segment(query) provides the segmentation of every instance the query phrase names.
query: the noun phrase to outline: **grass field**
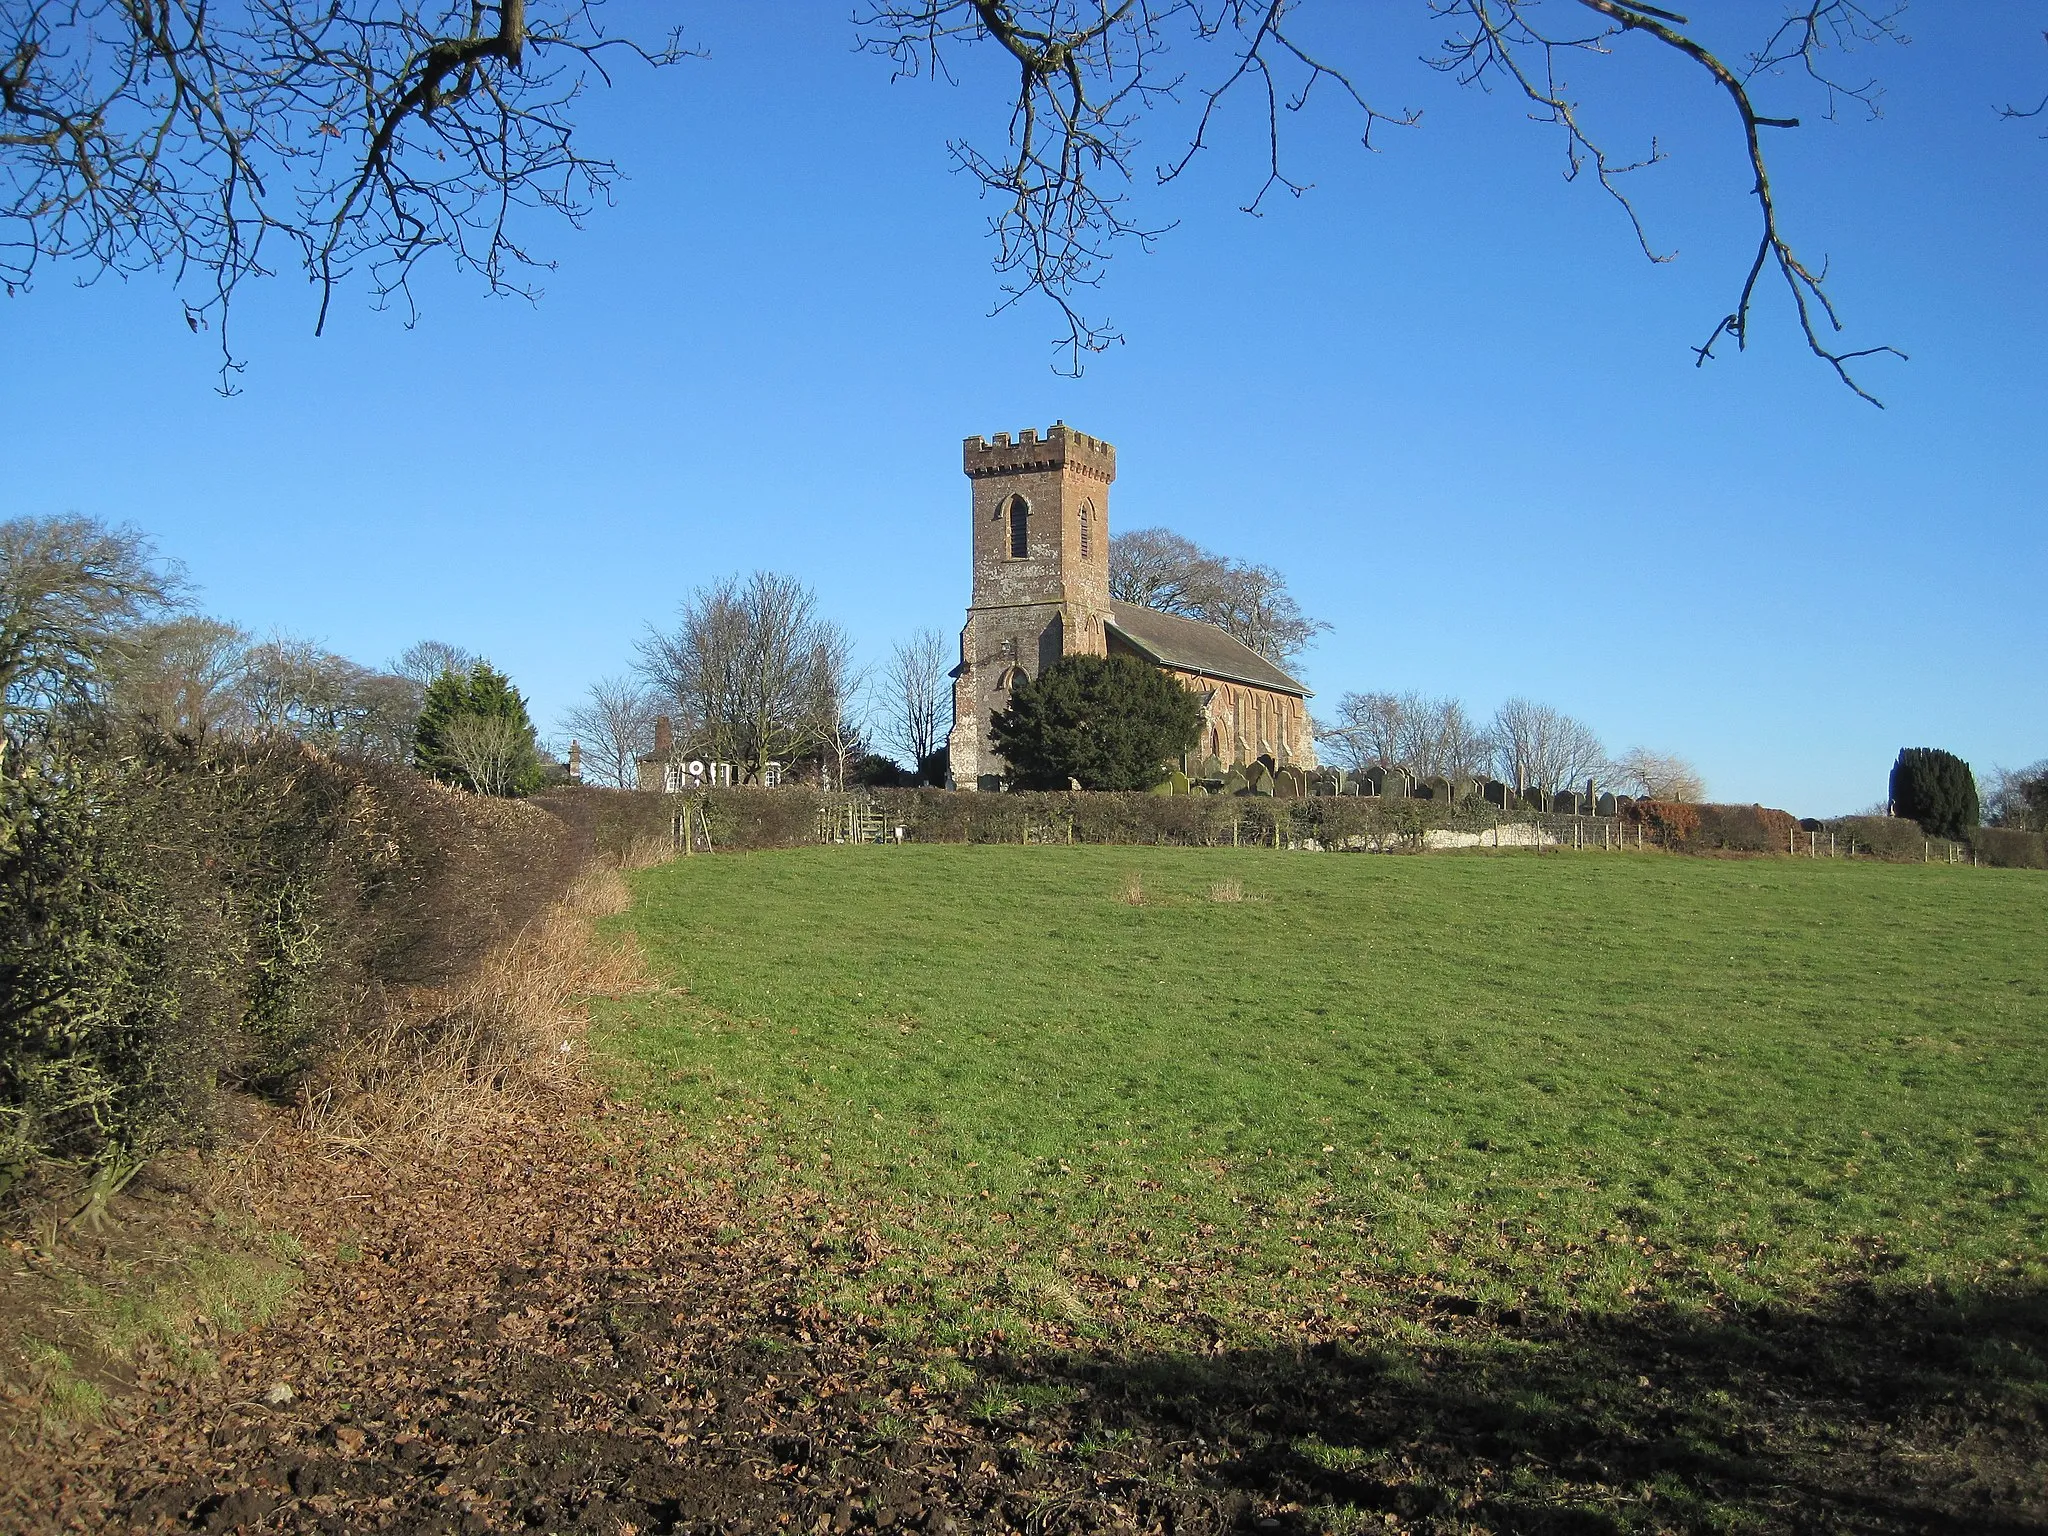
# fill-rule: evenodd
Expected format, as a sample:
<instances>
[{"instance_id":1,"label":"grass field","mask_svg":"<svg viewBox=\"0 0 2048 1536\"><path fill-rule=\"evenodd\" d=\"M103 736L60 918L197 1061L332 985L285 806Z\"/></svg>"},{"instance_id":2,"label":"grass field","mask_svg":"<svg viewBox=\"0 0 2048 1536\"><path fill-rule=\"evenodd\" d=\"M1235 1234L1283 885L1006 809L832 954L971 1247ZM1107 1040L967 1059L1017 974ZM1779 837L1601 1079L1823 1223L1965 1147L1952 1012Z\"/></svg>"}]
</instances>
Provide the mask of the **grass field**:
<instances>
[{"instance_id":1,"label":"grass field","mask_svg":"<svg viewBox=\"0 0 2048 1536\"><path fill-rule=\"evenodd\" d=\"M1543 856L1398 859L1124 849L907 848L680 861L642 876L631 924L660 973L688 989L620 1007L611 1035L683 1117L746 1130L794 1177L869 1201L926 1316L977 1326L1020 1299L1079 1324L1088 1312L1063 1294L1143 1285L1145 1318L1263 1326L1280 1314L1341 1313L1385 1286L1425 1282L1489 1304L1612 1308L1636 1298L1781 1297L1843 1272L1878 1272L1897 1284L2039 1278L2048 1239L2042 1112L2048 1093L2048 882L2023 873L1768 861Z\"/></svg>"},{"instance_id":2,"label":"grass field","mask_svg":"<svg viewBox=\"0 0 2048 1536\"><path fill-rule=\"evenodd\" d=\"M629 1091L667 1108L772 1222L810 1238L812 1296L934 1367L934 1389L968 1393L1033 1456L1058 1452L1075 1487L1094 1486L1102 1445L1209 1446L1219 1481L1315 1530L1356 1531L1403 1519L1434 1530L2021 1529L2047 1517L2048 1201L2042 1116L2048 1093L2048 878L1964 868L1583 854L1384 857L1117 848L906 847L680 860L638 876L629 926L670 988L608 1007L595 1040Z\"/></svg>"}]
</instances>

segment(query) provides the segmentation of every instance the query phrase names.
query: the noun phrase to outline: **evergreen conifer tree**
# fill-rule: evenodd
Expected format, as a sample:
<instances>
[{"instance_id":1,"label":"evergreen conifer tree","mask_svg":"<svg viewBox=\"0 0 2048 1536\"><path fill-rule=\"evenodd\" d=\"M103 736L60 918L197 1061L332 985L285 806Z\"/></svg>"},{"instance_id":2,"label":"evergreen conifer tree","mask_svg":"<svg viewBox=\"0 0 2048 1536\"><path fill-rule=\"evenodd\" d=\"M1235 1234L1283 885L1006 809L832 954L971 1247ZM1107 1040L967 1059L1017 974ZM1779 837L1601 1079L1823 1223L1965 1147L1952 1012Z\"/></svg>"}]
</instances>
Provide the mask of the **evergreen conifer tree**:
<instances>
[{"instance_id":1,"label":"evergreen conifer tree","mask_svg":"<svg viewBox=\"0 0 2048 1536\"><path fill-rule=\"evenodd\" d=\"M1894 815L1916 821L1929 836L1960 839L1980 823L1979 795L1968 763L1946 750L1929 748L1902 748L1891 772L1890 793Z\"/></svg>"},{"instance_id":2,"label":"evergreen conifer tree","mask_svg":"<svg viewBox=\"0 0 2048 1536\"><path fill-rule=\"evenodd\" d=\"M1135 658L1076 655L1057 659L1039 678L1018 683L1009 709L994 717L995 740L1023 788L1065 788L1071 779L1092 790L1145 790L1159 783L1171 762L1193 745L1202 723L1202 708L1197 698L1167 674Z\"/></svg>"},{"instance_id":3,"label":"evergreen conifer tree","mask_svg":"<svg viewBox=\"0 0 2048 1536\"><path fill-rule=\"evenodd\" d=\"M415 766L424 773L481 793L516 796L536 790L546 777L524 698L504 674L479 659L466 674L444 670L428 684L415 735Z\"/></svg>"}]
</instances>

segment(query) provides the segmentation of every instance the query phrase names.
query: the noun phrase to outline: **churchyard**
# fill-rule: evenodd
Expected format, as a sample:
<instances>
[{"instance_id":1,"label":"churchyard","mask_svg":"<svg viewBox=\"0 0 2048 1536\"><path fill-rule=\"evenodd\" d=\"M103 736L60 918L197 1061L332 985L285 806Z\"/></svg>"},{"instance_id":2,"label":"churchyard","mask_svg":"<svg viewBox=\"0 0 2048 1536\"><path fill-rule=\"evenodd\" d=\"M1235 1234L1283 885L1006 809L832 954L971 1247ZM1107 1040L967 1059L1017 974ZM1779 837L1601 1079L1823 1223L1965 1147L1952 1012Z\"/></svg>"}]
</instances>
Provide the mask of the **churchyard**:
<instances>
[{"instance_id":1,"label":"churchyard","mask_svg":"<svg viewBox=\"0 0 2048 1536\"><path fill-rule=\"evenodd\" d=\"M603 1007L593 1048L624 1094L661 1110L763 1216L808 1237L816 1267L798 1280L818 1318L851 1319L899 1361L922 1361L935 1402L960 1393L1024 1463L1076 1477L1120 1445L1217 1447L1236 1482L1303 1529L1374 1529L1417 1518L1515 1529L1992 1528L2040 1514L2048 1216L2041 1133L2048 994L2038 956L2048 890L2033 873L1837 862L1499 855L1326 859L1266 850L909 846L680 859L638 875L628 930L668 987Z\"/></svg>"}]
</instances>

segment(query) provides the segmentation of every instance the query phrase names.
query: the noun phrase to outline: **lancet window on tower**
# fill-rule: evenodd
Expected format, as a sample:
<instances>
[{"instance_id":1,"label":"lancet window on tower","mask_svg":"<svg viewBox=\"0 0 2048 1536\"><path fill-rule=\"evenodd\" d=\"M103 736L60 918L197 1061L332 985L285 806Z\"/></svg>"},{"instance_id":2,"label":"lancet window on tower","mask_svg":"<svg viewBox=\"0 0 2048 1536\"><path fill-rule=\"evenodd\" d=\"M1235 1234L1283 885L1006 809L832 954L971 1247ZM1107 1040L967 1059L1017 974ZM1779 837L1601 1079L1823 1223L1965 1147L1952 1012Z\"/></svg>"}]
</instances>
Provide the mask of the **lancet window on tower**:
<instances>
[{"instance_id":1,"label":"lancet window on tower","mask_svg":"<svg viewBox=\"0 0 2048 1536\"><path fill-rule=\"evenodd\" d=\"M1080 510L1079 519L1079 554L1082 559L1092 558L1092 541L1093 507L1084 504Z\"/></svg>"},{"instance_id":2,"label":"lancet window on tower","mask_svg":"<svg viewBox=\"0 0 2048 1536\"><path fill-rule=\"evenodd\" d=\"M1014 496L1010 501L1007 514L1010 549L1010 558L1023 559L1029 556L1029 505L1022 496Z\"/></svg>"}]
</instances>

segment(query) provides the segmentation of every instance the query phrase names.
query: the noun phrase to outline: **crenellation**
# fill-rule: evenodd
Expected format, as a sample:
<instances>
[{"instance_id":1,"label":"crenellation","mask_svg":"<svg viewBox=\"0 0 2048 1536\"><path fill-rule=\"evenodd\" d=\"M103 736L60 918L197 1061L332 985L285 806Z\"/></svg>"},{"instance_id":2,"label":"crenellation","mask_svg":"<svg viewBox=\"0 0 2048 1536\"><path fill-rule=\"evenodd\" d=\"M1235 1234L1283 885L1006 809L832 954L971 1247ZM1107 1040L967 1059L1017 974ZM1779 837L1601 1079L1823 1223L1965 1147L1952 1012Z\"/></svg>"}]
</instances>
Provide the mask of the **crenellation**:
<instances>
[{"instance_id":1,"label":"crenellation","mask_svg":"<svg viewBox=\"0 0 2048 1536\"><path fill-rule=\"evenodd\" d=\"M987 439L978 434L963 439L963 468L970 477L1003 476L1045 471L1071 470L1106 485L1116 479L1116 450L1108 442L1072 431L1062 422L1056 422L1041 435L1036 428L1026 428L1014 435L1002 431Z\"/></svg>"}]
</instances>

